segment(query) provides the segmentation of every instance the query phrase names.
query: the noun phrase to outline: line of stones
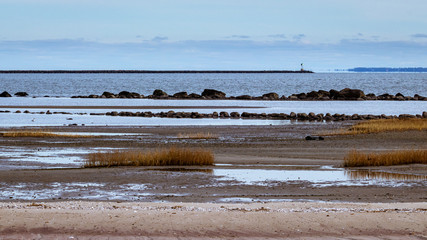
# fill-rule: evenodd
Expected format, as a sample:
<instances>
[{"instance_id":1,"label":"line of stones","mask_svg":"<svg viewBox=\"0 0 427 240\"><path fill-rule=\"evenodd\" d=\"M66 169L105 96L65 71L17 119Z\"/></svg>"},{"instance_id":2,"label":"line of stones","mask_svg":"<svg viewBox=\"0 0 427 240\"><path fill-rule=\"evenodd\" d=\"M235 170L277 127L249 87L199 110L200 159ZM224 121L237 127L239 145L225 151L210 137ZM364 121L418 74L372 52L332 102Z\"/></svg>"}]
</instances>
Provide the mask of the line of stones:
<instances>
[{"instance_id":1,"label":"line of stones","mask_svg":"<svg viewBox=\"0 0 427 240\"><path fill-rule=\"evenodd\" d=\"M120 111L122 112L112 111L113 112L101 113L89 113L89 115L123 116L128 117L145 117L149 118L153 117L164 118L187 118L198 119L202 118L223 119L260 119L283 120L313 121L334 121L357 120L385 119L404 118L427 118L427 112L425 111L421 114L410 114L390 115L380 114L382 115L362 114L354 114L350 115L342 114L332 114L328 113L324 114L320 113L316 114L312 112L308 113L299 113L291 112L290 114L282 113L254 113L242 112L244 113L233 112L229 113L224 111L209 113L187 112L177 112L173 111L154 113L149 111L145 112L136 112ZM65 112L50 112L49 110L45 112L31 112L26 110L22 113L32 114L66 114L70 115L73 113ZM0 111L0 113L10 113L10 111ZM79 113L79 115L87 115L87 113ZM22 111L18 110L13 113L20 113Z\"/></svg>"}]
</instances>

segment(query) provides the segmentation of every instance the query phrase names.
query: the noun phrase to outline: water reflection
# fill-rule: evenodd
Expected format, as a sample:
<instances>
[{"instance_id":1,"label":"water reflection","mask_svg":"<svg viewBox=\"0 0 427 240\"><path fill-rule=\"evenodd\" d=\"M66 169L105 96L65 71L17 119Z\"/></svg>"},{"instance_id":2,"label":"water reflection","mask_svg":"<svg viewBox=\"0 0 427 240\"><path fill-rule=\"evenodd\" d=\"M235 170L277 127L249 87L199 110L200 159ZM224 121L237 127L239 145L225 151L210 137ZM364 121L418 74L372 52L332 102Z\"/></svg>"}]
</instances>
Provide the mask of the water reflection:
<instances>
[{"instance_id":1,"label":"water reflection","mask_svg":"<svg viewBox=\"0 0 427 240\"><path fill-rule=\"evenodd\" d=\"M373 180L404 181L420 181L427 180L427 176L420 175L406 174L395 173L383 172L378 172L366 170L358 170L356 171L346 171L345 174L350 180Z\"/></svg>"}]
</instances>

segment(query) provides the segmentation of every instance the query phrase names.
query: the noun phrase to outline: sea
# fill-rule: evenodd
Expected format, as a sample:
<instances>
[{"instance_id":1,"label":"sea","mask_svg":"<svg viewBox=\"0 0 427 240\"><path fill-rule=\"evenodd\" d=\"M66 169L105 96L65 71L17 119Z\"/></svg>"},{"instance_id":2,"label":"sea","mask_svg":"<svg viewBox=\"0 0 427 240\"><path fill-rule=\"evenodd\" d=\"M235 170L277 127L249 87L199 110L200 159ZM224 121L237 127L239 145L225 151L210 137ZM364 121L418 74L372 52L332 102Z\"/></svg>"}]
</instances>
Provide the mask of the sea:
<instances>
[{"instance_id":1,"label":"sea","mask_svg":"<svg viewBox=\"0 0 427 240\"><path fill-rule=\"evenodd\" d=\"M80 95L101 94L105 91L116 93L123 91L136 92L145 95L151 95L155 89L161 89L171 95L178 92L200 93L205 89L216 89L224 92L229 96L249 95L254 96L260 96L266 93L275 92L279 94L288 96L295 93L308 92L315 90L324 90L350 88L360 89L366 93L373 93L377 95L386 93L393 94L401 93L406 96L417 94L427 96L427 73L357 73L335 72L333 73L249 73L165 73L143 74L135 73L101 74L97 73L45 74L36 73L26 74L0 74L0 92L6 91L12 94L19 92L26 92L31 96L39 97L43 96L60 97L68 97Z\"/></svg>"},{"instance_id":2,"label":"sea","mask_svg":"<svg viewBox=\"0 0 427 240\"><path fill-rule=\"evenodd\" d=\"M72 98L72 96L96 94L100 95L105 91L116 93L123 91L136 92L146 96L152 94L154 90L161 89L170 95L183 91L200 94L206 89L216 89L224 92L229 96L249 95L260 96L266 93L276 92L279 96L311 91L350 88L354 88L378 95L386 93L393 94L401 93L406 96L420 95L427 96L427 73L348 73L335 73L169 73L60 73L0 74L0 92L6 91L13 95L17 92L27 92L29 97L0 98L0 127L84 125L102 125L106 126L119 125L134 126L181 125L275 125L292 124L289 120L208 119L188 119L116 117L90 115L115 111L149 111L153 112L174 111L209 113L224 111L228 112L273 113L309 113L368 114L380 115L421 114L427 110L427 101L265 101L231 100L168 100L146 99L102 99ZM49 111L68 112L68 115L56 114L51 115L39 114ZM79 106L79 108L64 108L60 106ZM33 114L18 113L27 111ZM140 109L146 105L147 109Z\"/></svg>"}]
</instances>

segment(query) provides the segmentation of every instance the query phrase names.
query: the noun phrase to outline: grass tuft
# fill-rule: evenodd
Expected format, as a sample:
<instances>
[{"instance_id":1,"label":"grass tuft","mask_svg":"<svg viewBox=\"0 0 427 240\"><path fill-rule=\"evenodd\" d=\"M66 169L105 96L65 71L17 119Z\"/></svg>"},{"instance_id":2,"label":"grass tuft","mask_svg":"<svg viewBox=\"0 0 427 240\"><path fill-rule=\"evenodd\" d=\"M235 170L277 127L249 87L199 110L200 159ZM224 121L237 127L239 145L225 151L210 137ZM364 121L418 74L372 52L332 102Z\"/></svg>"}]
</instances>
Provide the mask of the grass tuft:
<instances>
[{"instance_id":1,"label":"grass tuft","mask_svg":"<svg viewBox=\"0 0 427 240\"><path fill-rule=\"evenodd\" d=\"M393 165L416 164L427 164L427 150L403 150L384 153L370 153L368 154L362 153L356 150L351 150L348 154L344 159L344 167L353 167L376 166L389 166Z\"/></svg>"},{"instance_id":2,"label":"grass tuft","mask_svg":"<svg viewBox=\"0 0 427 240\"><path fill-rule=\"evenodd\" d=\"M351 135L364 134L385 132L394 131L402 131L415 130L420 131L427 130L427 119L381 119L364 121L356 124L351 127L347 130L333 133L329 135Z\"/></svg>"},{"instance_id":3,"label":"grass tuft","mask_svg":"<svg viewBox=\"0 0 427 240\"><path fill-rule=\"evenodd\" d=\"M44 138L57 137L76 138L90 138L94 136L87 135L83 135L65 134L53 133L45 131L7 131L9 132L4 132L0 133L1 138L2 137L9 137L13 138L18 137L25 137Z\"/></svg>"},{"instance_id":4,"label":"grass tuft","mask_svg":"<svg viewBox=\"0 0 427 240\"><path fill-rule=\"evenodd\" d=\"M214 154L210 151L200 149L180 148L171 147L173 148L151 151L146 152L138 151L120 151L120 150L104 153L100 152L87 154L88 155L83 167L87 168L94 167L132 166L179 166L202 165L214 165Z\"/></svg>"},{"instance_id":5,"label":"grass tuft","mask_svg":"<svg viewBox=\"0 0 427 240\"><path fill-rule=\"evenodd\" d=\"M179 133L177 137L181 139L218 139L218 136L214 134L209 133L205 133L201 132L199 133L193 133L185 134Z\"/></svg>"}]
</instances>

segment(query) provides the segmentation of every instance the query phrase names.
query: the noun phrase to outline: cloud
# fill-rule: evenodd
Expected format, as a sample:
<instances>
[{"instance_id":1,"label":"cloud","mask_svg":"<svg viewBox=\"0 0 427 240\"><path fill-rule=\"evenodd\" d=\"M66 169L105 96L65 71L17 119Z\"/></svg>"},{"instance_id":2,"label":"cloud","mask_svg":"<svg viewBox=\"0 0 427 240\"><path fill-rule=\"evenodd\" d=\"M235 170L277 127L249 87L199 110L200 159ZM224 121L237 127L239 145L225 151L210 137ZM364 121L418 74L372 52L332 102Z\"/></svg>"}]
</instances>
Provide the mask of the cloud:
<instances>
[{"instance_id":1,"label":"cloud","mask_svg":"<svg viewBox=\"0 0 427 240\"><path fill-rule=\"evenodd\" d=\"M227 38L243 39L250 39L251 37L247 35L233 35Z\"/></svg>"},{"instance_id":2,"label":"cloud","mask_svg":"<svg viewBox=\"0 0 427 240\"><path fill-rule=\"evenodd\" d=\"M167 38L169 37L163 36L157 36L153 38L152 41L155 42L161 42L169 39Z\"/></svg>"},{"instance_id":3,"label":"cloud","mask_svg":"<svg viewBox=\"0 0 427 240\"><path fill-rule=\"evenodd\" d=\"M282 39L286 39L286 35L284 34L275 34L271 35L268 35L268 37L273 38Z\"/></svg>"},{"instance_id":4,"label":"cloud","mask_svg":"<svg viewBox=\"0 0 427 240\"><path fill-rule=\"evenodd\" d=\"M159 36L157 41L150 41L119 43L109 43L93 42L82 39L68 39L25 41L0 41L0 65L2 69L282 69L288 66L298 66L301 61L311 70L324 69L349 68L357 66L390 66L403 67L408 66L408 62L418 66L427 62L427 56L422 53L427 52L427 43L412 41L384 41L345 39L335 44L327 43L319 44L300 41L280 39L268 41L245 39L167 41L161 41L168 38ZM297 38L303 38L305 34L299 34Z\"/></svg>"},{"instance_id":5,"label":"cloud","mask_svg":"<svg viewBox=\"0 0 427 240\"><path fill-rule=\"evenodd\" d=\"M411 37L416 38L427 38L427 34L415 34L411 35Z\"/></svg>"},{"instance_id":6,"label":"cloud","mask_svg":"<svg viewBox=\"0 0 427 240\"><path fill-rule=\"evenodd\" d=\"M294 40L299 41L306 37L306 35L304 34L296 34L298 35L294 35L293 38Z\"/></svg>"}]
</instances>

